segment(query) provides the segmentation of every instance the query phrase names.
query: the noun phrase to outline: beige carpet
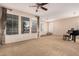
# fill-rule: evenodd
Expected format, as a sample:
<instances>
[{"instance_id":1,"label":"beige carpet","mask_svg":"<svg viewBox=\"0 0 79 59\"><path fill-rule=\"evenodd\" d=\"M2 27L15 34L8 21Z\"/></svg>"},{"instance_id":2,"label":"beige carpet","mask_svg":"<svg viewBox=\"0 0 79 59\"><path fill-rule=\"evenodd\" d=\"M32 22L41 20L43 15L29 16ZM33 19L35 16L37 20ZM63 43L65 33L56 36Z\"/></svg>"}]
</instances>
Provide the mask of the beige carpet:
<instances>
[{"instance_id":1,"label":"beige carpet","mask_svg":"<svg viewBox=\"0 0 79 59\"><path fill-rule=\"evenodd\" d=\"M66 41L62 40L62 37L60 36L45 36L47 37L42 37L39 39L35 39L26 41L13 44L9 45L6 45L0 48L0 55L6 56L5 55L11 56L9 55L16 56L65 56L63 55L68 56L74 56L72 55L76 56L79 55L79 42L78 40L75 44L73 41Z\"/></svg>"}]
</instances>

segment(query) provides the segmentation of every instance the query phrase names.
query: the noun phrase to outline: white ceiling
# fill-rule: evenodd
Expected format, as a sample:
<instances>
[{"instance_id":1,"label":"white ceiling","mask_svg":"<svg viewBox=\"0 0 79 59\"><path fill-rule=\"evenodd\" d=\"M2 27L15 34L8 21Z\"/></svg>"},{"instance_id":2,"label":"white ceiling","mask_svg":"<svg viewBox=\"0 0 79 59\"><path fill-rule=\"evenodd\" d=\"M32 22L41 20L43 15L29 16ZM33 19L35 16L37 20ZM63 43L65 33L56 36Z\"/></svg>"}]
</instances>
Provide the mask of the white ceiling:
<instances>
[{"instance_id":1,"label":"white ceiling","mask_svg":"<svg viewBox=\"0 0 79 59\"><path fill-rule=\"evenodd\" d=\"M77 3L49 3L44 7L48 8L48 11L44 11L40 9L39 8L39 12L36 13L35 10L37 9L34 7L28 7L31 6L35 5L35 3L0 3L0 5L8 8L20 10L21 11L30 13L34 15L38 15L42 17L52 17L56 18L57 17L61 17L59 16L64 17L61 15L69 15L67 13L71 12L71 14L74 13L75 15L76 11L79 11L79 4ZM78 15L79 15L79 14L78 13Z\"/></svg>"}]
</instances>

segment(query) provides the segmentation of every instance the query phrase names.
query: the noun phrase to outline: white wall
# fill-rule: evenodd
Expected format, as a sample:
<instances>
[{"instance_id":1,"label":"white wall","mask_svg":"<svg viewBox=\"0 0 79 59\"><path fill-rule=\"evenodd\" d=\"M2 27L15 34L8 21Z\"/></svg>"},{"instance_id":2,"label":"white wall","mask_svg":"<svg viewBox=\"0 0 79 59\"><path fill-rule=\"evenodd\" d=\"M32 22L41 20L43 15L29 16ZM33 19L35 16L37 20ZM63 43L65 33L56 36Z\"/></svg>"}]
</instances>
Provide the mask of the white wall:
<instances>
[{"instance_id":1,"label":"white wall","mask_svg":"<svg viewBox=\"0 0 79 59\"><path fill-rule=\"evenodd\" d=\"M53 22L49 21L43 21L45 22L40 22L40 35L44 35L48 33L49 32L53 33ZM42 23L42 27L41 25ZM42 30L41 31L41 29L42 29Z\"/></svg>"},{"instance_id":2,"label":"white wall","mask_svg":"<svg viewBox=\"0 0 79 59\"><path fill-rule=\"evenodd\" d=\"M62 35L66 33L67 31L68 30L72 28L79 29L79 16L75 17L66 18L58 20L57 20L53 22L53 34L58 35Z\"/></svg>"},{"instance_id":3,"label":"white wall","mask_svg":"<svg viewBox=\"0 0 79 59\"><path fill-rule=\"evenodd\" d=\"M49 22L49 32L53 33L53 28L54 30L53 26L53 22Z\"/></svg>"},{"instance_id":4,"label":"white wall","mask_svg":"<svg viewBox=\"0 0 79 59\"><path fill-rule=\"evenodd\" d=\"M31 24L31 20L33 19L37 20L36 19L33 15L23 12L16 10L12 10L14 11L7 11L7 13L17 15L19 16L19 20L18 25L19 29L18 27L19 33L20 34L12 35L7 35L6 32L6 28L5 31L5 43L11 43L20 41L27 40L34 38L37 38L37 33L31 33L31 29L30 32L30 33L21 34L21 16L25 16L30 18L30 26Z\"/></svg>"},{"instance_id":5,"label":"white wall","mask_svg":"<svg viewBox=\"0 0 79 59\"><path fill-rule=\"evenodd\" d=\"M45 35L47 32L47 23L45 22L40 22L40 35ZM42 25L41 26L41 24L42 24Z\"/></svg>"}]
</instances>

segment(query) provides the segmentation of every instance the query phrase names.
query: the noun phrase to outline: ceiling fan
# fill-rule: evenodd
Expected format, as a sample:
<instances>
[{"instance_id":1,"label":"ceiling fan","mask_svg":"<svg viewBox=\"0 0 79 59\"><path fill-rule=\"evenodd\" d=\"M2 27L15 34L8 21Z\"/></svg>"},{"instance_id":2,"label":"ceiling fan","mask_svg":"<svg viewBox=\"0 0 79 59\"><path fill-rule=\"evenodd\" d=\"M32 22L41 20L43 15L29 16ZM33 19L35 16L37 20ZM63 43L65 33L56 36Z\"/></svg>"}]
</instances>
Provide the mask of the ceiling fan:
<instances>
[{"instance_id":1,"label":"ceiling fan","mask_svg":"<svg viewBox=\"0 0 79 59\"><path fill-rule=\"evenodd\" d=\"M49 4L47 3L37 3L33 6L29 6L32 7L36 7L36 11L37 13L39 8L40 9L47 11L48 9L43 6Z\"/></svg>"}]
</instances>

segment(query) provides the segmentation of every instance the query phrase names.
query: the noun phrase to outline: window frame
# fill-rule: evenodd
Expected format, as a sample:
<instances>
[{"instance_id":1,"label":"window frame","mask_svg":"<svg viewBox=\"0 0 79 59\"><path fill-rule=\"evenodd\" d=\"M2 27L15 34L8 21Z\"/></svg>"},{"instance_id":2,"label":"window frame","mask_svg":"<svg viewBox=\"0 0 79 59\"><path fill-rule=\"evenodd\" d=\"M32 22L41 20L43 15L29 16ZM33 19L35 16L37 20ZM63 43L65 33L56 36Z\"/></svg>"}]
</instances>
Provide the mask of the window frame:
<instances>
[{"instance_id":1,"label":"window frame","mask_svg":"<svg viewBox=\"0 0 79 59\"><path fill-rule=\"evenodd\" d=\"M19 16L14 14L9 14L9 13L7 13L7 17L6 17L6 35L16 35L19 34L19 29L18 28L20 27L18 25L20 24L18 23L19 22ZM7 19L10 18L10 19L12 22L13 23L14 21L17 21L17 25L16 26L17 28L16 29L17 29L17 31L14 31L14 29L13 29L13 24L12 24L12 27L11 27L11 33L9 33L7 32L7 21L8 21ZM8 15L10 15L8 18ZM16 32L16 33L13 33L13 32ZM13 17L16 16L15 18ZM16 19L16 20L13 20ZM11 17L10 16L11 16Z\"/></svg>"},{"instance_id":2,"label":"window frame","mask_svg":"<svg viewBox=\"0 0 79 59\"><path fill-rule=\"evenodd\" d=\"M30 18L25 16L21 16L21 32L22 34L29 33L30 33ZM24 33L24 27L23 22L26 21L27 23L27 20L29 24L29 28L28 33L26 30ZM22 18L26 18L27 19L22 19Z\"/></svg>"}]
</instances>

